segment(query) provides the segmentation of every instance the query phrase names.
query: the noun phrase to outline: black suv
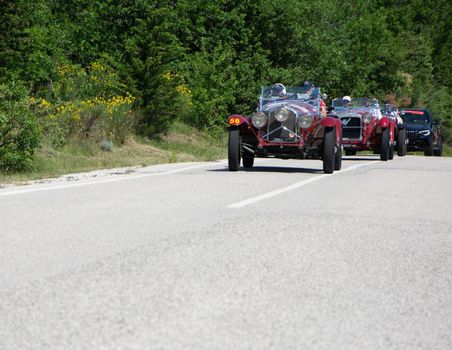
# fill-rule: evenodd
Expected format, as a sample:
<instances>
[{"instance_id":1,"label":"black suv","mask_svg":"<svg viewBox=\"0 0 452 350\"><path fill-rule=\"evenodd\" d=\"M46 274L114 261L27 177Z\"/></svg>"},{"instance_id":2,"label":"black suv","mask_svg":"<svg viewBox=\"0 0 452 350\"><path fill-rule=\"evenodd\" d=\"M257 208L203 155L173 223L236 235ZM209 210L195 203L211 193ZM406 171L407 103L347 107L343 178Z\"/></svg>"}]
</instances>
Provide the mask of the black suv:
<instances>
[{"instance_id":1,"label":"black suv","mask_svg":"<svg viewBox=\"0 0 452 350\"><path fill-rule=\"evenodd\" d=\"M438 122L432 118L431 113L426 109L407 109L400 109L399 114L404 120L406 127L406 136L409 141L408 146L408 151L424 151L425 156L442 156L442 137L440 127Z\"/></svg>"}]
</instances>

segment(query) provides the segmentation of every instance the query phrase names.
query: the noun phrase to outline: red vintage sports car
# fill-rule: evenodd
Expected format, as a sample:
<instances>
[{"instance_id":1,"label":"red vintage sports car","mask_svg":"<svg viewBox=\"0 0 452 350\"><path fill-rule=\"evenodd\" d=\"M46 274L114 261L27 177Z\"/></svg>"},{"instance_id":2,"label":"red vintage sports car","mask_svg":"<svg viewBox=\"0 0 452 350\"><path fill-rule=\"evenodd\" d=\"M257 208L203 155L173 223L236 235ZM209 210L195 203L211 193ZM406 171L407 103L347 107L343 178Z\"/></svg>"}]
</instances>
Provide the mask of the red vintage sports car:
<instances>
[{"instance_id":1,"label":"red vintage sports car","mask_svg":"<svg viewBox=\"0 0 452 350\"><path fill-rule=\"evenodd\" d=\"M285 159L293 158L302 159L321 159L323 163L323 172L332 173L336 170L340 170L342 158L342 145L341 140L342 130L340 120L327 116L324 102L319 88L294 86L285 87L281 84L262 87L259 99L259 104L256 112L250 116L235 114L228 117L229 130L228 159L229 170L238 171L243 158L243 167L250 168L254 165L254 157L273 157Z\"/></svg>"},{"instance_id":2,"label":"red vintage sports car","mask_svg":"<svg viewBox=\"0 0 452 350\"><path fill-rule=\"evenodd\" d=\"M395 141L394 137L395 121L391 118L382 115L379 102L375 99L365 98L353 98L349 100L337 99L332 100L332 105L333 109L329 115L340 119L343 129L343 146L346 155L355 155L357 151L367 150L371 150L376 154L380 154L380 159L386 161L393 158Z\"/></svg>"}]
</instances>

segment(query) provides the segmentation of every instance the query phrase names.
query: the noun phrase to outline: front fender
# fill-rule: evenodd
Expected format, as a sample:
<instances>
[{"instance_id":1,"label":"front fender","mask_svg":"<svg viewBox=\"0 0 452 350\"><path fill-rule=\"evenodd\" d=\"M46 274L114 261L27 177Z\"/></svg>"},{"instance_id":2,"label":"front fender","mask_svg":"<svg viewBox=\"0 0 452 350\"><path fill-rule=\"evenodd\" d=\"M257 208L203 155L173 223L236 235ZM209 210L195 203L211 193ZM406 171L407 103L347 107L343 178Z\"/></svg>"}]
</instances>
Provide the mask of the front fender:
<instances>
[{"instance_id":1,"label":"front fender","mask_svg":"<svg viewBox=\"0 0 452 350\"><path fill-rule=\"evenodd\" d=\"M331 117L325 117L321 119L320 124L324 127L335 127L337 123L338 119Z\"/></svg>"},{"instance_id":2,"label":"front fender","mask_svg":"<svg viewBox=\"0 0 452 350\"><path fill-rule=\"evenodd\" d=\"M341 146L342 142L342 124L340 120L339 119L335 119L336 121L336 140L338 141L335 143L339 146Z\"/></svg>"},{"instance_id":3,"label":"front fender","mask_svg":"<svg viewBox=\"0 0 452 350\"><path fill-rule=\"evenodd\" d=\"M242 124L248 125L249 123L246 117L242 116L243 115L233 114L235 115L230 115L228 118L228 124L231 126L239 126L244 125Z\"/></svg>"}]
</instances>

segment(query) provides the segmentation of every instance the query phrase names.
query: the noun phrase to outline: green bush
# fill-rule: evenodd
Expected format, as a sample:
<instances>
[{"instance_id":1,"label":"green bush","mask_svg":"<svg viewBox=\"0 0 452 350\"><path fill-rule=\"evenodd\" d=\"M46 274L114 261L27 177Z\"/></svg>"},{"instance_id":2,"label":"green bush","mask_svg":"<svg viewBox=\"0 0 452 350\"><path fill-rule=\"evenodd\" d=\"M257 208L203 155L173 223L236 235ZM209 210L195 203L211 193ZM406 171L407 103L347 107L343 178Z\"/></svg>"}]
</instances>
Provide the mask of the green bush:
<instances>
[{"instance_id":1,"label":"green bush","mask_svg":"<svg viewBox=\"0 0 452 350\"><path fill-rule=\"evenodd\" d=\"M65 144L71 139L83 140L88 139L98 142L108 140L118 144L123 144L129 134L133 132L136 118L131 109L135 99L130 93L125 91L125 86L120 80L118 74L108 65L97 61L84 68L78 65L66 65L58 67L58 78L53 87L54 98L49 101L43 98L31 98L34 110L39 119L41 125L48 140L55 146L61 146Z\"/></svg>"},{"instance_id":2,"label":"green bush","mask_svg":"<svg viewBox=\"0 0 452 350\"><path fill-rule=\"evenodd\" d=\"M28 168L32 165L32 158L34 150L39 144L41 137L41 132L35 117L30 108L28 94L27 90L20 84L12 83L7 84L0 84L0 171L4 172L8 172L24 170Z\"/></svg>"},{"instance_id":3,"label":"green bush","mask_svg":"<svg viewBox=\"0 0 452 350\"><path fill-rule=\"evenodd\" d=\"M426 99L428 100L427 105L432 113L433 117L441 122L442 131L443 135L443 140L450 145L452 144L452 117L451 113L452 107L452 89L450 89L445 86L443 86L431 93Z\"/></svg>"}]
</instances>

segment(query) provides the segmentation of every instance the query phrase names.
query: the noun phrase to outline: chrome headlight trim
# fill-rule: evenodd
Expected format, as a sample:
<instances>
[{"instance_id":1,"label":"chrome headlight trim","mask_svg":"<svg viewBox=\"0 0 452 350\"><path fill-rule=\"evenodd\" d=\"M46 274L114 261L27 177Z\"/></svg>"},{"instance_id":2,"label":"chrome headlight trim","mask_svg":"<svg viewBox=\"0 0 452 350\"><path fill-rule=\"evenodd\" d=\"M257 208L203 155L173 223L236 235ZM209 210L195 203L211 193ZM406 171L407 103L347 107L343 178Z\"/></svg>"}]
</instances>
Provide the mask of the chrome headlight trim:
<instances>
[{"instance_id":1,"label":"chrome headlight trim","mask_svg":"<svg viewBox=\"0 0 452 350\"><path fill-rule=\"evenodd\" d=\"M304 128L308 128L312 125L313 121L313 117L311 114L307 113L303 114L299 117L298 122L299 127Z\"/></svg>"},{"instance_id":2,"label":"chrome headlight trim","mask_svg":"<svg viewBox=\"0 0 452 350\"><path fill-rule=\"evenodd\" d=\"M283 107L275 111L275 119L280 122L282 122L286 121L289 117L289 110L285 107Z\"/></svg>"},{"instance_id":3,"label":"chrome headlight trim","mask_svg":"<svg viewBox=\"0 0 452 350\"><path fill-rule=\"evenodd\" d=\"M419 130L419 135L424 136L429 136L431 132L430 130L421 130L420 132Z\"/></svg>"},{"instance_id":4,"label":"chrome headlight trim","mask_svg":"<svg viewBox=\"0 0 452 350\"><path fill-rule=\"evenodd\" d=\"M252 122L253 126L257 128L261 128L265 126L267 124L268 120L267 116L265 113L261 112L258 112L254 114L252 118Z\"/></svg>"},{"instance_id":5,"label":"chrome headlight trim","mask_svg":"<svg viewBox=\"0 0 452 350\"><path fill-rule=\"evenodd\" d=\"M363 123L366 123L367 124L371 122L373 118L371 113L367 113L367 112L362 115L362 119Z\"/></svg>"}]
</instances>

